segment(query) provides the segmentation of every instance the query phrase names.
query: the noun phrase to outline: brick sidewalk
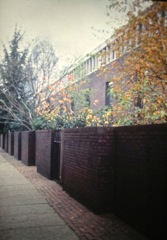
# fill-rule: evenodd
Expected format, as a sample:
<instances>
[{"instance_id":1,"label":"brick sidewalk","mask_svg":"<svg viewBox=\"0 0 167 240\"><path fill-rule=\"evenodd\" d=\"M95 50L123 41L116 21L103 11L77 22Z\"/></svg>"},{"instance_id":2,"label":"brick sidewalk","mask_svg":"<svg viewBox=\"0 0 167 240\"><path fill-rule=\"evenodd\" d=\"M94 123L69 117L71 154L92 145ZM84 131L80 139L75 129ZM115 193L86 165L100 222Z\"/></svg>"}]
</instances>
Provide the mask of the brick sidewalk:
<instances>
[{"instance_id":1,"label":"brick sidewalk","mask_svg":"<svg viewBox=\"0 0 167 240\"><path fill-rule=\"evenodd\" d=\"M16 159L0 149L0 154L11 164L20 172L44 195L46 199L53 208L75 232L79 236L81 240L147 240L144 236L137 232L114 215L112 214L105 214L97 215L88 210L88 209L72 198L64 191L63 191L61 186L54 181L49 180L37 173L35 166L28 167L21 162Z\"/></svg>"}]
</instances>

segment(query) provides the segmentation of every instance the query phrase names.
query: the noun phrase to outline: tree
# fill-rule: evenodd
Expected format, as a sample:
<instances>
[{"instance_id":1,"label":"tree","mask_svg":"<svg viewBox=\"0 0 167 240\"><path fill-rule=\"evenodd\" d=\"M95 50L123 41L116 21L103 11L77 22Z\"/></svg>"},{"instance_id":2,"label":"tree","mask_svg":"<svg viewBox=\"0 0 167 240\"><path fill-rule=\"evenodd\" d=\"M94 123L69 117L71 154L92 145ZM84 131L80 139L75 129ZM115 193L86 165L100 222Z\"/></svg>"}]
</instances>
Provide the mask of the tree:
<instances>
[{"instance_id":1,"label":"tree","mask_svg":"<svg viewBox=\"0 0 167 240\"><path fill-rule=\"evenodd\" d=\"M71 117L76 117L76 108L74 113L72 109L71 102L74 101L77 108L86 106L86 95L85 90L82 95L80 91L81 84L76 83L76 78L75 81L72 74L67 74L73 66L73 63L69 66L65 68L61 75L60 80L56 81L56 66L58 59L52 46L49 42L36 39L31 46L30 44L27 48L21 48L23 38L23 34L19 31L16 28L13 37L10 43L9 50L4 45L4 57L1 64L0 71L1 80L0 99L0 110L3 111L3 117L1 114L1 120L6 121L6 128L11 129L18 130L26 129L30 130L36 128L49 128L56 127L55 123L57 119L63 118L62 123L70 126ZM82 120L78 118L81 124Z\"/></svg>"},{"instance_id":2,"label":"tree","mask_svg":"<svg viewBox=\"0 0 167 240\"><path fill-rule=\"evenodd\" d=\"M3 118L8 122L15 123L13 122L21 123L25 127L29 127L30 123L27 118L31 119L31 114L28 107L25 103L27 99L24 93L25 91L25 87L26 77L25 70L26 58L28 53L28 49L20 50L20 44L23 38L23 34L15 28L15 31L9 47L9 52L6 47L7 46L3 46L4 54L4 58L0 66L1 86L1 92L0 107L3 112Z\"/></svg>"},{"instance_id":3,"label":"tree","mask_svg":"<svg viewBox=\"0 0 167 240\"><path fill-rule=\"evenodd\" d=\"M126 15L128 19L128 23L115 32L116 43L114 47L111 45L117 53L117 60L109 65L109 72L114 70L116 73L111 79L113 85L112 94L114 95L115 99L112 112L114 117L114 125L145 124L162 123L167 121L167 100L166 96L167 90L167 40L167 3L154 1L151 6L141 12L146 1L142 0L136 0L132 1L109 1L108 10L108 15L112 9L122 11L126 11ZM103 67L102 72L105 71Z\"/></svg>"},{"instance_id":4,"label":"tree","mask_svg":"<svg viewBox=\"0 0 167 240\"><path fill-rule=\"evenodd\" d=\"M27 88L26 95L27 93L29 99L29 103L34 110L35 108L36 115L37 113L36 109L40 109L45 108L46 104L50 103L51 87L51 83L52 85L55 81L56 75L56 65L58 61L58 59L56 55L52 45L48 42L46 41L42 41L38 39L34 43L31 51L30 52L27 62L26 69L26 73L28 81L27 84Z\"/></svg>"},{"instance_id":5,"label":"tree","mask_svg":"<svg viewBox=\"0 0 167 240\"><path fill-rule=\"evenodd\" d=\"M10 130L11 128L18 129L26 129L30 130L33 129L34 120L38 115L35 109L40 105L42 105L42 101L47 99L48 94L48 87L50 83L51 77L53 77L54 68L57 62L57 58L55 54L52 46L47 42L38 40L31 51L31 46L24 48L21 46L23 39L23 35L20 30L16 28L8 50L4 44L3 48L4 52L4 57L0 66L0 110L3 111L3 115L1 115L1 119L7 123L8 123ZM45 86L45 99L40 97Z\"/></svg>"},{"instance_id":6,"label":"tree","mask_svg":"<svg viewBox=\"0 0 167 240\"><path fill-rule=\"evenodd\" d=\"M79 77L81 69L77 69L77 72L73 73L71 69L73 69L76 63L72 63L69 67L66 68L64 72L62 72L62 76L56 81L49 85L49 94L47 98L46 99L44 95L42 98L44 99L43 104L38 107L37 111L41 117L44 116L47 120L52 122L52 126L55 127L67 127L71 125L74 118L77 118L79 110L80 110L87 106L88 102L88 96L89 94L87 89L82 89L82 87L87 79L81 80ZM45 95L45 87L41 93ZM56 126L56 122L58 119L59 124Z\"/></svg>"}]
</instances>

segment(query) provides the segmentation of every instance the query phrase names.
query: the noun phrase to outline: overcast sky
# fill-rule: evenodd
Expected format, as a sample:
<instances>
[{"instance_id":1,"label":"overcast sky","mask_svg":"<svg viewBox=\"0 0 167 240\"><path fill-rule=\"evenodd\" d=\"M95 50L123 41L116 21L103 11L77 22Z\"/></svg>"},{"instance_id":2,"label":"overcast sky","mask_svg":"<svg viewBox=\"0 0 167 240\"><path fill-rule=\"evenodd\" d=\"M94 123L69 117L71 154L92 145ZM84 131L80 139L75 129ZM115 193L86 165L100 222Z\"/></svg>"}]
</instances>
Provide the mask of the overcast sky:
<instances>
[{"instance_id":1,"label":"overcast sky","mask_svg":"<svg viewBox=\"0 0 167 240\"><path fill-rule=\"evenodd\" d=\"M12 37L16 24L20 27L22 31L25 31L25 39L29 41L34 38L38 37L42 39L49 40L54 46L57 52L58 56L62 57L62 56L66 57L74 55L77 56L82 56L96 47L110 35L105 33L102 34L97 31L109 30L109 26L107 26L106 7L107 0L0 0L0 39L1 41L0 46L2 50L2 42L6 44ZM92 27L98 30L93 30Z\"/></svg>"}]
</instances>

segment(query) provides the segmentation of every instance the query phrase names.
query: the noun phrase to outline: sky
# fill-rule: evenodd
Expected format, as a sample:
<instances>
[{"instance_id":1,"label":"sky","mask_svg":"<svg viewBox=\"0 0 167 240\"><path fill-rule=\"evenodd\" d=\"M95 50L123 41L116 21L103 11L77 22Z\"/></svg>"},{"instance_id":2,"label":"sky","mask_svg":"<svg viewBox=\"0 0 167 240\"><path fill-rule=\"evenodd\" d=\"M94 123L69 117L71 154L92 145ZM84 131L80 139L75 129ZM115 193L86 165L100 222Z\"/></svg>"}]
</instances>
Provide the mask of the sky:
<instances>
[{"instance_id":1,"label":"sky","mask_svg":"<svg viewBox=\"0 0 167 240\"><path fill-rule=\"evenodd\" d=\"M112 34L106 32L112 28L107 23L106 8L107 0L0 0L0 53L2 53L2 44L7 45L11 39L16 25L25 33L24 37L28 42L37 37L44 40L48 40L53 45L62 64L70 58L75 56L76 57L83 56L95 48Z\"/></svg>"}]
</instances>

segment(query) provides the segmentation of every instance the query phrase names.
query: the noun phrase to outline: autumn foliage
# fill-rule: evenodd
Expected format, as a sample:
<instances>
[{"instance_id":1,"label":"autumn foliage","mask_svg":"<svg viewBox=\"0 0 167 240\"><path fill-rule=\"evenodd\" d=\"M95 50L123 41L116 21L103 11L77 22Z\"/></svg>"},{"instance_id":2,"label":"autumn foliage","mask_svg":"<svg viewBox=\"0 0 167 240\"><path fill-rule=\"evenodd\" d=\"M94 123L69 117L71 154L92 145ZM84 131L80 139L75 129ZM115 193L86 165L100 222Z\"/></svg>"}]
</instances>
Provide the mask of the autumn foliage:
<instances>
[{"instance_id":1,"label":"autumn foliage","mask_svg":"<svg viewBox=\"0 0 167 240\"><path fill-rule=\"evenodd\" d=\"M50 96L49 100L45 100L45 94L43 97L44 101L42 102L43 104L39 106L36 110L38 112L39 116L44 117L46 121L50 123L48 128L54 128L58 129L67 128L81 127L90 126L108 126L112 124L112 117L110 111L107 107L96 110L91 109L89 103L89 98L91 94L90 90L84 87L84 84L89 81L87 78L77 81L77 76L72 76L71 74L67 74L61 79L60 79L50 86ZM95 100L94 105L96 105L97 100Z\"/></svg>"},{"instance_id":2,"label":"autumn foliage","mask_svg":"<svg viewBox=\"0 0 167 240\"><path fill-rule=\"evenodd\" d=\"M136 16L132 11L126 12L129 19L128 24L117 30L114 35L116 41L111 42L110 49L114 50L116 54L116 59L107 65L103 60L100 67L101 74L107 78L110 76L110 81L112 82L110 94L112 95L112 106L95 110L91 109L85 98L85 92L83 79L79 82L74 74L66 74L65 80L61 79L50 86L52 92L50 101L44 101L44 104L39 113L46 117L56 127L60 128L67 127L90 126L101 126L141 124L153 124L166 122L167 118L166 111L167 103L166 94L167 90L166 86L167 82L167 20L167 3L155 3L143 12L139 12ZM134 1L135 9L139 8L143 1ZM106 51L99 58L104 59L111 53ZM76 109L72 108L74 99L78 106ZM85 82L89 79L84 79ZM96 104L97 99L94 104Z\"/></svg>"},{"instance_id":3,"label":"autumn foliage","mask_svg":"<svg viewBox=\"0 0 167 240\"><path fill-rule=\"evenodd\" d=\"M19 47L19 43L23 37L17 39L17 32L16 31L11 45L22 62L19 69L19 64L15 67L16 62L14 58L15 54L9 53L4 47L4 59L1 65L1 84L0 109L4 115L0 117L11 124L18 123L28 129L55 128L59 129L64 128L92 126L115 126L137 124L155 124L167 122L167 25L167 3L156 1L148 8L141 12L136 10L140 10L144 0L136 0L132 1L124 0L120 1L114 0L108 0L111 4L109 9L120 9L124 11L128 7L127 16L129 20L127 24L117 30L112 38L116 39L101 54L97 56L101 61L98 73L102 74L106 81L110 80L110 89L109 93L112 97L112 101L111 106L100 108L95 110L91 109L89 101L92 93L89 88L89 78L85 75L87 77L81 77L84 73L85 69L74 65L66 69L62 75L58 80L52 73L57 62L52 46L45 43L36 44L34 50L30 55L25 49L25 55L21 58ZM111 53L111 49L114 56L111 62L106 64L105 60ZM11 78L11 65L12 71L17 76ZM98 105L98 99L96 99L92 105ZM17 48L14 44L14 40L17 40ZM79 69L73 73L72 69ZM128 6L128 1L133 4ZM20 37L20 31L18 35Z\"/></svg>"},{"instance_id":4,"label":"autumn foliage","mask_svg":"<svg viewBox=\"0 0 167 240\"><path fill-rule=\"evenodd\" d=\"M128 24L117 31L115 35L117 39L117 44L115 47L118 59L109 66L109 71L116 70L116 74L110 79L113 83L113 87L111 91L115 99L112 111L114 121L113 122L114 125L145 124L153 124L166 122L167 118L167 64L167 3L161 2L155 2L150 8L136 16L131 12Z\"/></svg>"}]
</instances>

